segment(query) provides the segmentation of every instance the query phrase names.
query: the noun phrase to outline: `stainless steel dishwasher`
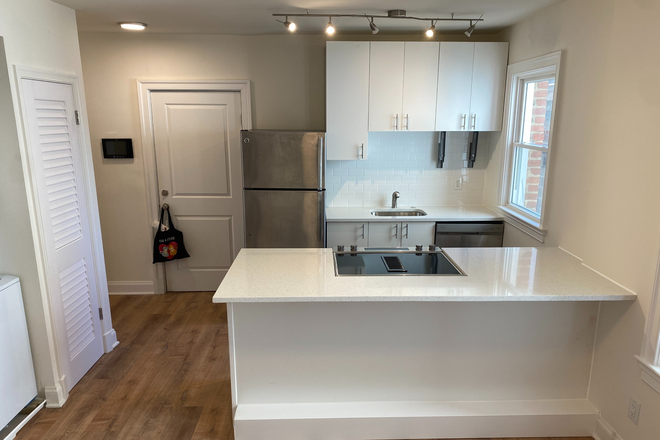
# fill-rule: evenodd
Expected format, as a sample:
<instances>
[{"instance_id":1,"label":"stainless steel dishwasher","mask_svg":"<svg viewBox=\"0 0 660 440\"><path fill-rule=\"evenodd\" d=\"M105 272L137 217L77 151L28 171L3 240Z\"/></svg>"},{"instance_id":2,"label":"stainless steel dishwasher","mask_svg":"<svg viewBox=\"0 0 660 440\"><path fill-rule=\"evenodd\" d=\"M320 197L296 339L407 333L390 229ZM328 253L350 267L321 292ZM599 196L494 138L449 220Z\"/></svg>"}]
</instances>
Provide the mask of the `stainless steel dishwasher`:
<instances>
[{"instance_id":1,"label":"stainless steel dishwasher","mask_svg":"<svg viewBox=\"0 0 660 440\"><path fill-rule=\"evenodd\" d=\"M503 243L504 224L500 221L485 221L480 222L437 222L436 226L435 245L442 248L459 247L501 247Z\"/></svg>"}]
</instances>

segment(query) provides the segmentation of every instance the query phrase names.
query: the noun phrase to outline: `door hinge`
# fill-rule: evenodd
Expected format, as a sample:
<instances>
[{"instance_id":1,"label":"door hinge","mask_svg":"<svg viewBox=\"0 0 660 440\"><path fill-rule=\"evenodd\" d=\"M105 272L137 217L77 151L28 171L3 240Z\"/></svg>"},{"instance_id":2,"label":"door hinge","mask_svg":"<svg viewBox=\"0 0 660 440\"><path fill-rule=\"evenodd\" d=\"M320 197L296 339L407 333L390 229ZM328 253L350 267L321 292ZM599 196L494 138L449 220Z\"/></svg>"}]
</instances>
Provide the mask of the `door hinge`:
<instances>
[{"instance_id":1,"label":"door hinge","mask_svg":"<svg viewBox=\"0 0 660 440\"><path fill-rule=\"evenodd\" d=\"M105 319L103 317L103 309L101 308L99 308L99 314L100 320L101 320Z\"/></svg>"},{"instance_id":2,"label":"door hinge","mask_svg":"<svg viewBox=\"0 0 660 440\"><path fill-rule=\"evenodd\" d=\"M79 111L75 110L77 111L74 112L76 125L81 125L80 119L80 115Z\"/></svg>"}]
</instances>

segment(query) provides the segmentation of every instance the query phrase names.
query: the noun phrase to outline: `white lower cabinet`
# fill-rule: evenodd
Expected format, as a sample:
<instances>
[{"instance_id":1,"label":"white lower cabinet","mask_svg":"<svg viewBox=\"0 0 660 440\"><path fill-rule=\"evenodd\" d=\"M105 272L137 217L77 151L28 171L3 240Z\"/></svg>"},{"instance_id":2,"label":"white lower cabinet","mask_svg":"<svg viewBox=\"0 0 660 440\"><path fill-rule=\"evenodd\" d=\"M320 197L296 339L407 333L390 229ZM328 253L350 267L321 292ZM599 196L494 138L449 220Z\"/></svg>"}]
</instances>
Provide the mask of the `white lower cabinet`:
<instances>
[{"instance_id":1,"label":"white lower cabinet","mask_svg":"<svg viewBox=\"0 0 660 440\"><path fill-rule=\"evenodd\" d=\"M435 222L328 222L327 227L327 247L335 249L339 245L344 245L347 251L352 244L361 247L413 247L417 245L427 246L434 243L435 233Z\"/></svg>"},{"instance_id":2,"label":"white lower cabinet","mask_svg":"<svg viewBox=\"0 0 660 440\"><path fill-rule=\"evenodd\" d=\"M413 247L416 245L423 245L426 249L429 245L434 243L435 237L435 222L403 222L402 225L401 245L404 247Z\"/></svg>"},{"instance_id":3,"label":"white lower cabinet","mask_svg":"<svg viewBox=\"0 0 660 440\"><path fill-rule=\"evenodd\" d=\"M369 224L368 245L370 247L399 247L401 242L401 223L397 222L373 222Z\"/></svg>"},{"instance_id":4,"label":"white lower cabinet","mask_svg":"<svg viewBox=\"0 0 660 440\"><path fill-rule=\"evenodd\" d=\"M368 245L369 223L365 222L360 223L356 222L327 222L327 247L330 248L336 249L338 245L344 245L348 251L350 245L356 245L360 247L365 247Z\"/></svg>"}]
</instances>

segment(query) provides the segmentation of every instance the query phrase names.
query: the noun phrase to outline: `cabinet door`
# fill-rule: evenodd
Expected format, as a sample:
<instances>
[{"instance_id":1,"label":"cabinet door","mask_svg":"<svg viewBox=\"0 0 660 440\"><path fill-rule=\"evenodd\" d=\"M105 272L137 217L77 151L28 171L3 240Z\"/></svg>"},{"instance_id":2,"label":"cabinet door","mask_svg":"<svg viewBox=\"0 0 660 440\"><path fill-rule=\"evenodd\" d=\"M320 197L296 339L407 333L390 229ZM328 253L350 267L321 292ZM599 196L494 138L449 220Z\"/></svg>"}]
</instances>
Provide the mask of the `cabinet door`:
<instances>
[{"instance_id":1,"label":"cabinet door","mask_svg":"<svg viewBox=\"0 0 660 440\"><path fill-rule=\"evenodd\" d=\"M472 79L470 130L475 131L498 131L502 129L503 110L508 54L508 43L475 43L474 60L474 65Z\"/></svg>"},{"instance_id":2,"label":"cabinet door","mask_svg":"<svg viewBox=\"0 0 660 440\"><path fill-rule=\"evenodd\" d=\"M438 68L439 48L439 42L405 42L405 61L403 94L402 129L410 131L435 131Z\"/></svg>"},{"instance_id":3,"label":"cabinet door","mask_svg":"<svg viewBox=\"0 0 660 440\"><path fill-rule=\"evenodd\" d=\"M402 222L402 246L407 247L413 247L416 245L423 245L425 249L431 244L434 244L435 236L435 222Z\"/></svg>"},{"instance_id":4,"label":"cabinet door","mask_svg":"<svg viewBox=\"0 0 660 440\"><path fill-rule=\"evenodd\" d=\"M468 129L468 119L470 115L470 105L472 89L473 64L475 43L449 42L441 42L439 59L436 122L436 131L459 131Z\"/></svg>"},{"instance_id":5,"label":"cabinet door","mask_svg":"<svg viewBox=\"0 0 660 440\"><path fill-rule=\"evenodd\" d=\"M369 228L369 223L341 222L327 222L327 247L334 249L336 249L338 245L344 245L347 251L351 245L355 245L366 248Z\"/></svg>"},{"instance_id":6,"label":"cabinet door","mask_svg":"<svg viewBox=\"0 0 660 440\"><path fill-rule=\"evenodd\" d=\"M369 96L369 42L328 42L326 49L326 133L327 160L349 160L366 159L367 155Z\"/></svg>"},{"instance_id":7,"label":"cabinet door","mask_svg":"<svg viewBox=\"0 0 660 440\"><path fill-rule=\"evenodd\" d=\"M369 131L384 131L401 130L402 122L404 63L404 42L371 42L369 94Z\"/></svg>"},{"instance_id":8,"label":"cabinet door","mask_svg":"<svg viewBox=\"0 0 660 440\"><path fill-rule=\"evenodd\" d=\"M368 241L368 247L399 247L401 244L401 223L397 222L369 222Z\"/></svg>"}]
</instances>

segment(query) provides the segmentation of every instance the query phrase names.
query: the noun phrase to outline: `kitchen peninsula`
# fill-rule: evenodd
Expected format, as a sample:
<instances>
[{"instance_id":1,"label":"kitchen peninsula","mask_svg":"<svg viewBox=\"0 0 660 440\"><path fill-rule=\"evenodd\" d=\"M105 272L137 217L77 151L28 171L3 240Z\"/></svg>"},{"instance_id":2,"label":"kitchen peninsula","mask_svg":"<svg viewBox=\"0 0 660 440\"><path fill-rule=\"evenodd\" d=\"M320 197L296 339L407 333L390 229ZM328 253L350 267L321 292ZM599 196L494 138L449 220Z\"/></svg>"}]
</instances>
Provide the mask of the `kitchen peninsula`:
<instances>
[{"instance_id":1,"label":"kitchen peninsula","mask_svg":"<svg viewBox=\"0 0 660 440\"><path fill-rule=\"evenodd\" d=\"M467 276L336 276L332 249L242 249L212 300L227 305L235 439L378 439L591 436L599 411L586 399L599 301L634 301L636 295L605 279L559 248L456 248L443 251Z\"/></svg>"}]
</instances>

